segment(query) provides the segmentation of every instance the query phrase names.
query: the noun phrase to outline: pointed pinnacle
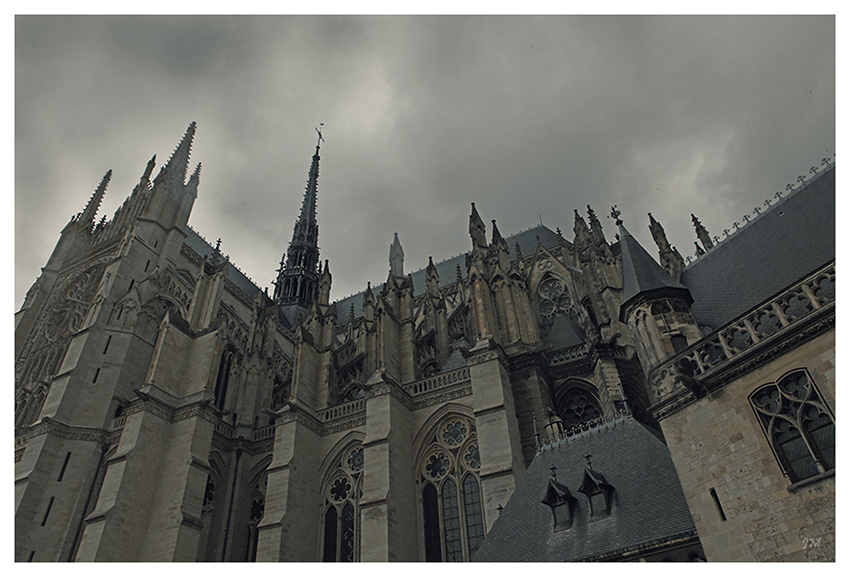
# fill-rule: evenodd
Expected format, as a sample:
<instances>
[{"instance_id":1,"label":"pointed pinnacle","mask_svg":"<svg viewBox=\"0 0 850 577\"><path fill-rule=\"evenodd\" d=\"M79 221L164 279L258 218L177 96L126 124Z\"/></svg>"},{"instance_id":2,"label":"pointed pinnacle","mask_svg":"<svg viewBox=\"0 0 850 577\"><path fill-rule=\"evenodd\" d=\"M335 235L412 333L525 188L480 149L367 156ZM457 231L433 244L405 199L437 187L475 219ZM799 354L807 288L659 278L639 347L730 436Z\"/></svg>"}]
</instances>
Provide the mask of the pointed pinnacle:
<instances>
[{"instance_id":1,"label":"pointed pinnacle","mask_svg":"<svg viewBox=\"0 0 850 577\"><path fill-rule=\"evenodd\" d=\"M156 159L156 155L155 153L148 162L145 170L142 177L142 180L149 181L153 170L155 166Z\"/></svg>"},{"instance_id":2,"label":"pointed pinnacle","mask_svg":"<svg viewBox=\"0 0 850 577\"><path fill-rule=\"evenodd\" d=\"M504 242L496 223L496 219L492 219L493 230L492 233L492 243L500 242Z\"/></svg>"},{"instance_id":3,"label":"pointed pinnacle","mask_svg":"<svg viewBox=\"0 0 850 577\"><path fill-rule=\"evenodd\" d=\"M99 208L105 194L106 189L111 178L112 172L111 169L106 172L82 213L79 220L86 223L94 224L94 218Z\"/></svg>"},{"instance_id":4,"label":"pointed pinnacle","mask_svg":"<svg viewBox=\"0 0 850 577\"><path fill-rule=\"evenodd\" d=\"M185 183L191 149L196 128L196 124L193 120L190 124L186 132L170 158L162 170L168 172L171 181L179 180L181 184Z\"/></svg>"}]
</instances>

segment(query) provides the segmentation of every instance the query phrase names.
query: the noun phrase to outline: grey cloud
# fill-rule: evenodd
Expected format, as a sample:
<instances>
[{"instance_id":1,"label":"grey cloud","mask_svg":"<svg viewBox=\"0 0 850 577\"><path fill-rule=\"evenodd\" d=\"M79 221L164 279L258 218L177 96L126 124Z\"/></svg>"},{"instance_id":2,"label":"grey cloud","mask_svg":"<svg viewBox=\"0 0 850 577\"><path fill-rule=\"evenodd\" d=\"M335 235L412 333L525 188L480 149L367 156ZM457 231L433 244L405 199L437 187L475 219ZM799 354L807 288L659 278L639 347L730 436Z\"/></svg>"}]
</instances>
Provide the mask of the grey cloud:
<instances>
[{"instance_id":1,"label":"grey cloud","mask_svg":"<svg viewBox=\"0 0 850 577\"><path fill-rule=\"evenodd\" d=\"M133 187L151 154L164 163L190 121L199 122L192 160L203 163L200 191L190 223L208 239L222 238L222 249L261 286L268 284L290 237L301 200L315 141L314 125L326 121L319 185L320 247L334 274L333 298L340 298L386 278L388 246L396 230L404 245L408 270L424 267L430 254L438 261L466 250L469 203L474 201L487 222L494 217L505 235L542 221L572 237L573 209L591 204L602 217L617 203L631 232L652 252L645 212L652 212L684 255L692 253L691 211L716 235L835 150L835 19L826 17L16 17L16 305L37 275L68 216L81 209L108 167L115 171L103 209L110 215ZM613 239L613 222L602 218L608 237Z\"/></svg>"}]
</instances>

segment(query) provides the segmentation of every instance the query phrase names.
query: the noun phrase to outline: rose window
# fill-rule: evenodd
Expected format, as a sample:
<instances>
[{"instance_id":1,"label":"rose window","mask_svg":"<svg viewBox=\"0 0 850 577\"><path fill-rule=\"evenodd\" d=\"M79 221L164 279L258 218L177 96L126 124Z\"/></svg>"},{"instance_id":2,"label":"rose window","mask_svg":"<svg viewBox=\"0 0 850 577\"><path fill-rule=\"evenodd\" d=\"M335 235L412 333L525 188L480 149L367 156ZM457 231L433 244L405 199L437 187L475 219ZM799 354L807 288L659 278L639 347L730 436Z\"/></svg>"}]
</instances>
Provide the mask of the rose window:
<instances>
[{"instance_id":1,"label":"rose window","mask_svg":"<svg viewBox=\"0 0 850 577\"><path fill-rule=\"evenodd\" d=\"M427 460L425 468L427 475L434 479L438 479L446 475L450 469L451 464L446 454L441 452L431 455Z\"/></svg>"},{"instance_id":2,"label":"rose window","mask_svg":"<svg viewBox=\"0 0 850 577\"><path fill-rule=\"evenodd\" d=\"M443 440L450 446L457 446L465 439L467 432L467 428L462 421L457 421L448 424L443 431Z\"/></svg>"},{"instance_id":3,"label":"rose window","mask_svg":"<svg viewBox=\"0 0 850 577\"><path fill-rule=\"evenodd\" d=\"M332 482L330 490L330 495L333 500L338 502L345 500L349 496L351 489L351 483L346 477L339 477Z\"/></svg>"}]
</instances>

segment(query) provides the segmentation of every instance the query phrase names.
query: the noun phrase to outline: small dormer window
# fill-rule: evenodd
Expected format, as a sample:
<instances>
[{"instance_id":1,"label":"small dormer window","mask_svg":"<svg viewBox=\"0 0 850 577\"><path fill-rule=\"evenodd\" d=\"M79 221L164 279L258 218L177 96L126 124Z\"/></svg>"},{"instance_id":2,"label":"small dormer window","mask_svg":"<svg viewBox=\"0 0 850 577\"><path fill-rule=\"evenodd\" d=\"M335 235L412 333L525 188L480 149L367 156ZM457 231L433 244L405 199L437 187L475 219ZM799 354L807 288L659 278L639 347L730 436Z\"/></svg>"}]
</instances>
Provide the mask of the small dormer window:
<instances>
[{"instance_id":1,"label":"small dormer window","mask_svg":"<svg viewBox=\"0 0 850 577\"><path fill-rule=\"evenodd\" d=\"M568 529L572 526L576 500L571 494L568 488L561 484L557 481L556 472L557 467L553 465L549 468L553 471L548 483L545 495L541 502L551 508L553 515L555 532Z\"/></svg>"},{"instance_id":2,"label":"small dormer window","mask_svg":"<svg viewBox=\"0 0 850 577\"><path fill-rule=\"evenodd\" d=\"M583 481L578 490L587 496L592 520L610 515L612 499L614 490L613 486L609 484L603 475L592 468L590 454L583 455L587 461L587 465L585 469Z\"/></svg>"}]
</instances>

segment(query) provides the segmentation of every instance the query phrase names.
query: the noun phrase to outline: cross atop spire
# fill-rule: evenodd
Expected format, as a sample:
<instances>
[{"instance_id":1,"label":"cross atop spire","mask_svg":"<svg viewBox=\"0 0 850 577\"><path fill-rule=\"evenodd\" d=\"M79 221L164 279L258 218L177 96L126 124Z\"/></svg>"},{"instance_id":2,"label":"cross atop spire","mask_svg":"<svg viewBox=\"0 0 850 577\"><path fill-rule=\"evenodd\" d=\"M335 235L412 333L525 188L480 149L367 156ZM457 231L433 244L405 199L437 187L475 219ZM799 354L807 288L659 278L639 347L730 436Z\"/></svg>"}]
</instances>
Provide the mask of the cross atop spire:
<instances>
[{"instance_id":1,"label":"cross atop spire","mask_svg":"<svg viewBox=\"0 0 850 577\"><path fill-rule=\"evenodd\" d=\"M617 208L617 205L613 205L611 210L610 217L614 219L617 226L621 226L624 222L619 218L621 213Z\"/></svg>"},{"instance_id":2,"label":"cross atop spire","mask_svg":"<svg viewBox=\"0 0 850 577\"><path fill-rule=\"evenodd\" d=\"M318 128L316 128L316 131L318 135L317 147L317 151L320 147L322 141L323 143L325 140L323 137L322 132L324 124L325 123L321 122Z\"/></svg>"}]
</instances>

